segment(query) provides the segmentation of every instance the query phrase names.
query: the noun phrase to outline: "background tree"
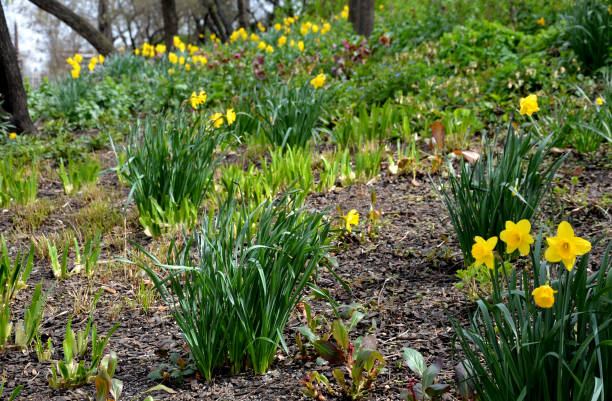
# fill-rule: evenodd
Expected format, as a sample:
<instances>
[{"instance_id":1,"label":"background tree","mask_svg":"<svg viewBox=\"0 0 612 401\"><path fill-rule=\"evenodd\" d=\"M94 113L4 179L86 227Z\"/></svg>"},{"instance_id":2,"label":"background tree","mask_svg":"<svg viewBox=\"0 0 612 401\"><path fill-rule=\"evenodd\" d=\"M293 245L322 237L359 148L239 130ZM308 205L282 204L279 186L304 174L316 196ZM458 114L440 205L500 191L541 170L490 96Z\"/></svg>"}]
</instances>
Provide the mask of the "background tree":
<instances>
[{"instance_id":1,"label":"background tree","mask_svg":"<svg viewBox=\"0 0 612 401\"><path fill-rule=\"evenodd\" d=\"M164 25L164 36L166 45L169 50L173 45L173 37L178 35L178 19L176 9L176 4L175 0L161 0L162 12L163 19Z\"/></svg>"},{"instance_id":2,"label":"background tree","mask_svg":"<svg viewBox=\"0 0 612 401\"><path fill-rule=\"evenodd\" d=\"M349 21L351 22L356 33L364 36L368 38L373 29L374 21L374 0L349 0Z\"/></svg>"},{"instance_id":3,"label":"background tree","mask_svg":"<svg viewBox=\"0 0 612 401\"><path fill-rule=\"evenodd\" d=\"M88 21L60 3L56 0L28 0L33 4L55 16L73 29L77 33L87 40L98 52L104 55L108 55L115 50L113 44L103 33L98 30Z\"/></svg>"},{"instance_id":4,"label":"background tree","mask_svg":"<svg viewBox=\"0 0 612 401\"><path fill-rule=\"evenodd\" d=\"M25 90L23 84L15 49L12 42L1 1L0 4L0 92L3 102L2 106L7 113L11 115L11 122L19 131L23 132L36 133L37 131L29 115Z\"/></svg>"}]
</instances>

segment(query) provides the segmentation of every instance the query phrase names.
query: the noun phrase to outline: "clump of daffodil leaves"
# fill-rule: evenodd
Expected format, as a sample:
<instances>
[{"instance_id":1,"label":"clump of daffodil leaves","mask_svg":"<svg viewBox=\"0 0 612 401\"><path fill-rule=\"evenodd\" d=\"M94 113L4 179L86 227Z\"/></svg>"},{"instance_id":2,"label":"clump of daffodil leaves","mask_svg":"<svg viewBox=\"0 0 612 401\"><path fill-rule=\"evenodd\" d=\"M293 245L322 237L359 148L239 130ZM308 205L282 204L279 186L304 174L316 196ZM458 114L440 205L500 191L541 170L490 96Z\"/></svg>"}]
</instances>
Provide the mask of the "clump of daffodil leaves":
<instances>
[{"instance_id":1,"label":"clump of daffodil leaves","mask_svg":"<svg viewBox=\"0 0 612 401\"><path fill-rule=\"evenodd\" d=\"M451 318L460 345L466 358L462 363L468 375L471 389L483 400L504 401L523 399L564 400L609 400L606 371L612 364L612 349L601 346L612 338L612 307L608 300L612 294L611 257L612 242L607 246L599 268L590 275L587 270L592 243L576 235L570 223L563 221L557 226L556 235L547 237L544 242L541 233L535 238L531 233L531 224L526 218L517 222L506 221L504 229L496 236L486 238L476 235L471 251L475 266L488 266L493 286L492 295L476 300L476 309L467 329ZM506 269L504 264L513 264L522 257L530 257L522 268ZM499 239L505 244L505 251L502 255L495 251ZM543 243L548 247L542 253Z\"/></svg>"}]
</instances>

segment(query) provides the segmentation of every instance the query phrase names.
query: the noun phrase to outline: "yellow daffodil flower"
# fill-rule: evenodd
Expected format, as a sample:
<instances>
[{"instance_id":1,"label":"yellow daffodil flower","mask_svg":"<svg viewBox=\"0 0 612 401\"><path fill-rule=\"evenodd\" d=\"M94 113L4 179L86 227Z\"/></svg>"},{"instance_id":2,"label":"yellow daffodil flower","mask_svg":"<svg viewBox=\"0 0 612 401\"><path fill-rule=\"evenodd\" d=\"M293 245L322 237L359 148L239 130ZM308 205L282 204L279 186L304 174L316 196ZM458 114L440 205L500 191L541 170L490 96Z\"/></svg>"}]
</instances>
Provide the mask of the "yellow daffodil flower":
<instances>
[{"instance_id":1,"label":"yellow daffodil flower","mask_svg":"<svg viewBox=\"0 0 612 401\"><path fill-rule=\"evenodd\" d=\"M170 63L175 64L178 62L178 58L176 54L174 52L170 52L168 55L168 61L169 59Z\"/></svg>"},{"instance_id":2,"label":"yellow daffodil flower","mask_svg":"<svg viewBox=\"0 0 612 401\"><path fill-rule=\"evenodd\" d=\"M599 97L597 97L595 101L596 104L601 106L602 104L603 106L604 102L603 98Z\"/></svg>"},{"instance_id":3,"label":"yellow daffodil flower","mask_svg":"<svg viewBox=\"0 0 612 401\"><path fill-rule=\"evenodd\" d=\"M553 263L562 262L568 271L572 270L577 256L587 254L591 249L591 242L575 236L573 229L569 223L563 220L559 225L557 231L557 236L547 238L548 248L545 253L545 258L548 262Z\"/></svg>"},{"instance_id":4,"label":"yellow daffodil flower","mask_svg":"<svg viewBox=\"0 0 612 401\"><path fill-rule=\"evenodd\" d=\"M281 24L279 23L275 23L274 28L276 31L280 31L282 28Z\"/></svg>"},{"instance_id":5,"label":"yellow daffodil flower","mask_svg":"<svg viewBox=\"0 0 612 401\"><path fill-rule=\"evenodd\" d=\"M223 124L223 114L219 112L217 112L210 116L210 121L212 121L216 129L222 126Z\"/></svg>"},{"instance_id":6,"label":"yellow daffodil flower","mask_svg":"<svg viewBox=\"0 0 612 401\"><path fill-rule=\"evenodd\" d=\"M283 36L279 37L279 38L277 42L278 46L281 47L286 44L287 40L288 39L284 36Z\"/></svg>"},{"instance_id":7,"label":"yellow daffodil flower","mask_svg":"<svg viewBox=\"0 0 612 401\"><path fill-rule=\"evenodd\" d=\"M15 132L11 132L10 134L9 132L9 138L12 139L16 139L17 135Z\"/></svg>"},{"instance_id":8,"label":"yellow daffodil flower","mask_svg":"<svg viewBox=\"0 0 612 401\"><path fill-rule=\"evenodd\" d=\"M554 304L554 294L559 291L553 290L547 283L533 290L532 295L536 304L537 305L542 308L551 308Z\"/></svg>"},{"instance_id":9,"label":"yellow daffodil flower","mask_svg":"<svg viewBox=\"0 0 612 401\"><path fill-rule=\"evenodd\" d=\"M268 53L272 53L274 52L274 48L270 45L267 45L265 51Z\"/></svg>"},{"instance_id":10,"label":"yellow daffodil flower","mask_svg":"<svg viewBox=\"0 0 612 401\"><path fill-rule=\"evenodd\" d=\"M266 43L262 41L260 43L259 41L258 48L260 50L265 50L266 48Z\"/></svg>"},{"instance_id":11,"label":"yellow daffodil flower","mask_svg":"<svg viewBox=\"0 0 612 401\"><path fill-rule=\"evenodd\" d=\"M305 51L304 50L304 42L300 40L298 43L298 48L300 51L301 52Z\"/></svg>"},{"instance_id":12,"label":"yellow daffodil flower","mask_svg":"<svg viewBox=\"0 0 612 401\"><path fill-rule=\"evenodd\" d=\"M524 219L516 223L510 221L506 221L505 226L507 228L500 233L499 237L506 245L506 252L510 254L511 253L518 249L520 254L524 256L529 254L530 244L534 243L534 239L530 234L531 226L529 220Z\"/></svg>"},{"instance_id":13,"label":"yellow daffodil flower","mask_svg":"<svg viewBox=\"0 0 612 401\"><path fill-rule=\"evenodd\" d=\"M74 69L72 70L71 71L71 75L73 79L74 79L78 78L80 74L80 70L78 69Z\"/></svg>"},{"instance_id":14,"label":"yellow daffodil flower","mask_svg":"<svg viewBox=\"0 0 612 401\"><path fill-rule=\"evenodd\" d=\"M542 17L537 20L537 24L541 26L545 26L546 24L545 18L543 17Z\"/></svg>"},{"instance_id":15,"label":"yellow daffodil flower","mask_svg":"<svg viewBox=\"0 0 612 401\"><path fill-rule=\"evenodd\" d=\"M520 114L523 115L528 114L526 115L530 116L535 112L540 111L537 101L537 97L534 93L524 98L520 98Z\"/></svg>"},{"instance_id":16,"label":"yellow daffodil flower","mask_svg":"<svg viewBox=\"0 0 612 401\"><path fill-rule=\"evenodd\" d=\"M226 110L226 119L228 126L232 125L233 121L234 123L236 119L236 114L232 108Z\"/></svg>"},{"instance_id":17,"label":"yellow daffodil flower","mask_svg":"<svg viewBox=\"0 0 612 401\"><path fill-rule=\"evenodd\" d=\"M497 244L498 238L496 237L492 237L487 240L477 235L474 239L475 242L472 247L471 252L472 256L475 260L475 265L478 266L484 264L490 269L494 269L494 259L493 250Z\"/></svg>"},{"instance_id":18,"label":"yellow daffodil flower","mask_svg":"<svg viewBox=\"0 0 612 401\"><path fill-rule=\"evenodd\" d=\"M124 52L125 51L125 47L124 46L120 46L119 51Z\"/></svg>"},{"instance_id":19,"label":"yellow daffodil flower","mask_svg":"<svg viewBox=\"0 0 612 401\"><path fill-rule=\"evenodd\" d=\"M324 85L326 77L325 74L321 73L318 75L310 81L310 83L314 88L318 88Z\"/></svg>"},{"instance_id":20,"label":"yellow daffodil flower","mask_svg":"<svg viewBox=\"0 0 612 401\"><path fill-rule=\"evenodd\" d=\"M359 214L356 209L353 209L349 211L349 212L346 216L342 216L346 223L346 230L350 233L352 232L351 228L351 224L357 226L359 223Z\"/></svg>"}]
</instances>

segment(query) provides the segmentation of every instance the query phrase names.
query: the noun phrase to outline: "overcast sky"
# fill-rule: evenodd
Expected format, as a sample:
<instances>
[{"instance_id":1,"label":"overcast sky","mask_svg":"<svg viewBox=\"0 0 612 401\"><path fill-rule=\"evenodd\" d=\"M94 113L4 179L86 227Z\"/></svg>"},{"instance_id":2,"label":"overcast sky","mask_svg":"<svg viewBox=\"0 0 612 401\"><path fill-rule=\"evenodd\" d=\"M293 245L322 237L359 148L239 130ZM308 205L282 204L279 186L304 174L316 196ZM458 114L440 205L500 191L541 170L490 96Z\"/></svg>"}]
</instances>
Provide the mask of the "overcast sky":
<instances>
[{"instance_id":1,"label":"overcast sky","mask_svg":"<svg viewBox=\"0 0 612 401\"><path fill-rule=\"evenodd\" d=\"M11 0L8 5L6 0L0 0L6 15L8 27L14 42L14 37L15 21L17 26L19 43L19 50L22 62L24 75L37 78L41 73L42 68L40 66L44 64L48 56L45 50L45 37L31 28L29 19L27 16L34 12L34 5L25 0Z\"/></svg>"}]
</instances>

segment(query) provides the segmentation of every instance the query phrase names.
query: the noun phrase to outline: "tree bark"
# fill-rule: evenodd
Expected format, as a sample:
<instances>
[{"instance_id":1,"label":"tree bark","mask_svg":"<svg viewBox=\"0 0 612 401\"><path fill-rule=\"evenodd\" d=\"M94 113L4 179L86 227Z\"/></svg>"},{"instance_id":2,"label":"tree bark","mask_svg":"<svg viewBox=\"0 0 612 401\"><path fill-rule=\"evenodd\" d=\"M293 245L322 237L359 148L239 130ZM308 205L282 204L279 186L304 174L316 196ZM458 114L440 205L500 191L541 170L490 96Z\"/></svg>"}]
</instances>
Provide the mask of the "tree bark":
<instances>
[{"instance_id":1,"label":"tree bark","mask_svg":"<svg viewBox=\"0 0 612 401\"><path fill-rule=\"evenodd\" d=\"M1 2L0 3L0 93L2 96L2 108L11 115L11 122L20 132L36 133L37 131L28 113L27 99L20 72L16 53L12 43L6 20Z\"/></svg>"},{"instance_id":2,"label":"tree bark","mask_svg":"<svg viewBox=\"0 0 612 401\"><path fill-rule=\"evenodd\" d=\"M360 0L349 0L348 7L349 5L349 13L348 20L354 27L355 25L357 20L357 16L359 7L358 4Z\"/></svg>"},{"instance_id":3,"label":"tree bark","mask_svg":"<svg viewBox=\"0 0 612 401\"><path fill-rule=\"evenodd\" d=\"M374 0L350 0L349 7L349 19L352 23L357 34L369 37L373 29L374 21Z\"/></svg>"},{"instance_id":4,"label":"tree bark","mask_svg":"<svg viewBox=\"0 0 612 401\"><path fill-rule=\"evenodd\" d=\"M216 10L224 26L226 33L227 36L229 37L233 31L232 22L225 12L224 9L223 5L220 0L215 0L216 8Z\"/></svg>"},{"instance_id":5,"label":"tree bark","mask_svg":"<svg viewBox=\"0 0 612 401\"><path fill-rule=\"evenodd\" d=\"M237 0L238 15L238 19L240 27L247 28L249 24L249 0Z\"/></svg>"},{"instance_id":6,"label":"tree bark","mask_svg":"<svg viewBox=\"0 0 612 401\"><path fill-rule=\"evenodd\" d=\"M87 40L97 51L105 56L115 51L111 41L84 18L78 15L71 10L60 3L56 0L28 0L45 11L53 15L65 23L81 36Z\"/></svg>"},{"instance_id":7,"label":"tree bark","mask_svg":"<svg viewBox=\"0 0 612 401\"><path fill-rule=\"evenodd\" d=\"M178 35L178 19L176 9L176 4L175 0L161 0L162 11L164 26L164 36L166 45L169 50L173 45L173 37Z\"/></svg>"},{"instance_id":8,"label":"tree bark","mask_svg":"<svg viewBox=\"0 0 612 401\"><path fill-rule=\"evenodd\" d=\"M97 18L98 26L98 30L107 38L112 42L112 30L111 26L109 22L108 14L107 0L98 0L98 14Z\"/></svg>"}]
</instances>

